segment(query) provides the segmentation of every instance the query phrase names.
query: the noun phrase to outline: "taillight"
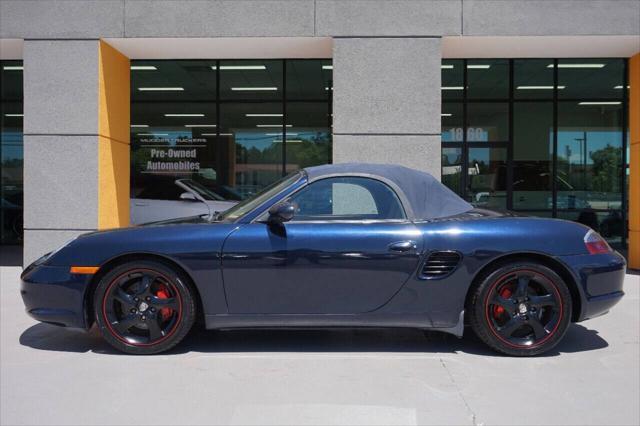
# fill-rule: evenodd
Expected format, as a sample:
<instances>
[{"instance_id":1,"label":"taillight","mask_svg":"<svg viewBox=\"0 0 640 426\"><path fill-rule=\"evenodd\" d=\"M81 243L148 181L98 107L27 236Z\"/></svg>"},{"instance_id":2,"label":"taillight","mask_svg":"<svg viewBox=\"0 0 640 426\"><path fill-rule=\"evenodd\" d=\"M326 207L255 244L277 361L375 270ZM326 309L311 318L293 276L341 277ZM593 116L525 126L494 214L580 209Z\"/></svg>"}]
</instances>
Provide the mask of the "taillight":
<instances>
[{"instance_id":1,"label":"taillight","mask_svg":"<svg viewBox=\"0 0 640 426\"><path fill-rule=\"evenodd\" d=\"M607 242L596 232L590 229L584 237L584 242L586 247L590 254L600 254L607 253L611 251L611 249Z\"/></svg>"}]
</instances>

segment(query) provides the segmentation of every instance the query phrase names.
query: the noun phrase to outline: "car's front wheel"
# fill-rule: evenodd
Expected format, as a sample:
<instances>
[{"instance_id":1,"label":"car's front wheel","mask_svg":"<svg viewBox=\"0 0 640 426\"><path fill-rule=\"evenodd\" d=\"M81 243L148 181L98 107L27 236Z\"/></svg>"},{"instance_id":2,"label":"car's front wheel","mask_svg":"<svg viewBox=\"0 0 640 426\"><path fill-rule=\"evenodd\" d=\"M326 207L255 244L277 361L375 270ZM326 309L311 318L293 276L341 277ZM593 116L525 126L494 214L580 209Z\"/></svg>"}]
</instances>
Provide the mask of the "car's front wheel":
<instances>
[{"instance_id":1,"label":"car's front wheel","mask_svg":"<svg viewBox=\"0 0 640 426\"><path fill-rule=\"evenodd\" d=\"M94 296L94 307L97 325L105 340L117 349L130 354L152 354L166 351L180 342L192 327L195 317L195 307L194 298L187 283L188 277L163 263L145 260L125 263L114 268L104 275L97 285Z\"/></svg>"},{"instance_id":2,"label":"car's front wheel","mask_svg":"<svg viewBox=\"0 0 640 426\"><path fill-rule=\"evenodd\" d=\"M508 264L498 268L483 278L473 291L468 308L470 324L477 336L490 347L502 353L514 356L531 356L543 353L551 349L562 339L570 324L572 308L571 297L568 287L561 277L551 269L538 263L525 261Z\"/></svg>"}]
</instances>

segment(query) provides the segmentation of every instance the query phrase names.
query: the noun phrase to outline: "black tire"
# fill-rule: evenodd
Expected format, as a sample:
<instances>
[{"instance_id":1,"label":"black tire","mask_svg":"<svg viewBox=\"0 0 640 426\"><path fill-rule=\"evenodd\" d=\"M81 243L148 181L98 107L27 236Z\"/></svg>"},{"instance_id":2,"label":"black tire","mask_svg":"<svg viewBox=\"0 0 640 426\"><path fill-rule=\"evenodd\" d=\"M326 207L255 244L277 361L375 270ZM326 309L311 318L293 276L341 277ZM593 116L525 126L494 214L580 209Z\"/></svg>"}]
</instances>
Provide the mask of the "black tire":
<instances>
[{"instance_id":1,"label":"black tire","mask_svg":"<svg viewBox=\"0 0 640 426\"><path fill-rule=\"evenodd\" d=\"M120 264L109 271L100 279L95 290L93 303L97 325L104 339L116 349L129 354L149 355L167 351L182 341L193 325L197 313L189 279L185 274L161 262L146 260L141 260Z\"/></svg>"},{"instance_id":2,"label":"black tire","mask_svg":"<svg viewBox=\"0 0 640 426\"><path fill-rule=\"evenodd\" d=\"M570 292L567 285L559 275L549 268L533 261L518 261L501 266L484 276L472 290L467 310L470 324L474 332L483 342L496 351L512 356L535 356L548 351L558 344L568 329L572 315L572 302Z\"/></svg>"}]
</instances>

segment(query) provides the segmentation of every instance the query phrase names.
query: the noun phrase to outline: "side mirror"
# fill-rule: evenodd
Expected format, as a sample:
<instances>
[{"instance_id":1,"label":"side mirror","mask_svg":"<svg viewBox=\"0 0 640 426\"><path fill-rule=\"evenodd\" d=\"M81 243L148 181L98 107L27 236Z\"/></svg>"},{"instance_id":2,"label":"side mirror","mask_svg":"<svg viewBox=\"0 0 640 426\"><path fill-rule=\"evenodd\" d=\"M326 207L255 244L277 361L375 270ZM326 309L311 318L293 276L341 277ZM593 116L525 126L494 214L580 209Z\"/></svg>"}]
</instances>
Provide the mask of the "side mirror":
<instances>
[{"instance_id":1,"label":"side mirror","mask_svg":"<svg viewBox=\"0 0 640 426\"><path fill-rule=\"evenodd\" d=\"M284 222L290 221L294 216L296 207L293 203L286 201L275 204L269 210L269 215L268 222L274 224L280 224Z\"/></svg>"},{"instance_id":2,"label":"side mirror","mask_svg":"<svg viewBox=\"0 0 640 426\"><path fill-rule=\"evenodd\" d=\"M193 194L189 192L183 192L180 196L180 200L185 201L197 202L199 201L194 194Z\"/></svg>"}]
</instances>

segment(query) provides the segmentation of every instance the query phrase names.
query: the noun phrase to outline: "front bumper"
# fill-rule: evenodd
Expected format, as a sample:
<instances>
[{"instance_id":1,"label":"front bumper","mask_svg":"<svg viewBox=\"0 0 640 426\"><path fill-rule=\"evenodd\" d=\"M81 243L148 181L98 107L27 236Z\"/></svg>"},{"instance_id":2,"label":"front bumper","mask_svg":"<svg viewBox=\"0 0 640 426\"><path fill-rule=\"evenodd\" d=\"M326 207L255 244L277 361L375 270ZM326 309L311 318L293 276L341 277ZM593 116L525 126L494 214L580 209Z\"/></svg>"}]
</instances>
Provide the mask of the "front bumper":
<instances>
[{"instance_id":1,"label":"front bumper","mask_svg":"<svg viewBox=\"0 0 640 426\"><path fill-rule=\"evenodd\" d=\"M39 321L62 326L87 329L90 324L85 308L85 297L92 275L71 274L69 267L41 265L30 265L23 273L21 277L21 293L26 311L30 316Z\"/></svg>"},{"instance_id":2,"label":"front bumper","mask_svg":"<svg viewBox=\"0 0 640 426\"><path fill-rule=\"evenodd\" d=\"M626 270L626 262L623 256L614 251L608 254L564 256L559 259L571 269L573 275L580 288L581 308L576 321L581 321L599 316L608 312L610 308L617 304L624 295L623 286Z\"/></svg>"}]
</instances>

